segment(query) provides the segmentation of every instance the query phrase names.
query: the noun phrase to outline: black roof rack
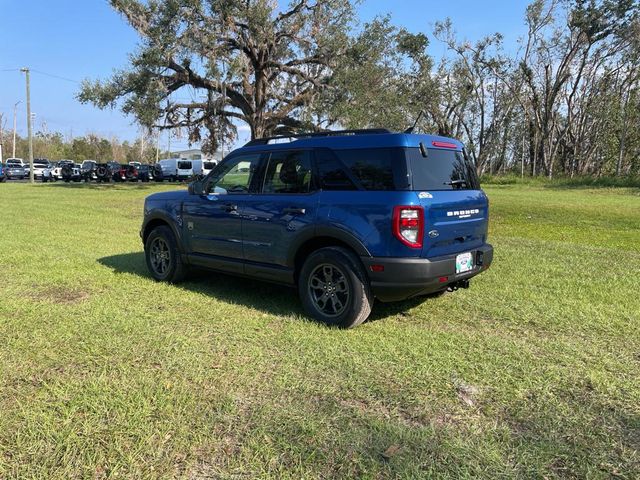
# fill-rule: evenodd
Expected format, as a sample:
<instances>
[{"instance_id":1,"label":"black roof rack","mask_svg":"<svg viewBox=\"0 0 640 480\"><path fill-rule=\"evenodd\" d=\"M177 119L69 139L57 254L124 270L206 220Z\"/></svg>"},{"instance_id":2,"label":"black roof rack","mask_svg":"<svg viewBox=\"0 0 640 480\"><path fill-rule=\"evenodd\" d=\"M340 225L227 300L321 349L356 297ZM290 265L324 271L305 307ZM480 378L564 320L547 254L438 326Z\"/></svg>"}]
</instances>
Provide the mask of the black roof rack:
<instances>
[{"instance_id":1,"label":"black roof rack","mask_svg":"<svg viewBox=\"0 0 640 480\"><path fill-rule=\"evenodd\" d=\"M387 129L354 129L352 130L344 130L328 131L308 133L300 133L261 138L252 140L245 144L245 147L261 145L267 145L270 141L283 139L296 139L316 137L326 137L335 136L356 135L379 134L388 134L393 132Z\"/></svg>"}]
</instances>

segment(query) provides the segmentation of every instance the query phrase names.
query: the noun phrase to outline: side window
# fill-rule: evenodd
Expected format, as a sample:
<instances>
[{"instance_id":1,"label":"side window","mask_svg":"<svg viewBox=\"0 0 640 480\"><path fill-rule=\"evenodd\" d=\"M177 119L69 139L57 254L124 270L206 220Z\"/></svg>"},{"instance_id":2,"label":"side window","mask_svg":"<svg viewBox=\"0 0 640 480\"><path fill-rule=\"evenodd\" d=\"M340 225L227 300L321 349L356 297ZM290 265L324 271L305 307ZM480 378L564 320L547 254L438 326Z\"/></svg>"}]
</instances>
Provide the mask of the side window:
<instances>
[{"instance_id":1,"label":"side window","mask_svg":"<svg viewBox=\"0 0 640 480\"><path fill-rule=\"evenodd\" d=\"M323 190L334 191L345 191L358 190L354 183L350 178L344 167L330 149L323 148L315 150L316 163L319 175L320 188Z\"/></svg>"},{"instance_id":2,"label":"side window","mask_svg":"<svg viewBox=\"0 0 640 480\"><path fill-rule=\"evenodd\" d=\"M207 193L220 194L228 194L249 193L253 178L258 169L261 156L258 152L258 154L240 155L227 161L223 162L211 173L205 189Z\"/></svg>"},{"instance_id":3,"label":"side window","mask_svg":"<svg viewBox=\"0 0 640 480\"><path fill-rule=\"evenodd\" d=\"M302 194L311 192L312 178L311 157L309 151L283 151L272 153L267 164L262 192L266 194L283 193L295 193Z\"/></svg>"},{"instance_id":4,"label":"side window","mask_svg":"<svg viewBox=\"0 0 640 480\"><path fill-rule=\"evenodd\" d=\"M360 182L366 190L394 190L395 186L393 168L393 155L390 149L382 148L377 149L361 149L335 150L335 153L338 157Z\"/></svg>"}]
</instances>

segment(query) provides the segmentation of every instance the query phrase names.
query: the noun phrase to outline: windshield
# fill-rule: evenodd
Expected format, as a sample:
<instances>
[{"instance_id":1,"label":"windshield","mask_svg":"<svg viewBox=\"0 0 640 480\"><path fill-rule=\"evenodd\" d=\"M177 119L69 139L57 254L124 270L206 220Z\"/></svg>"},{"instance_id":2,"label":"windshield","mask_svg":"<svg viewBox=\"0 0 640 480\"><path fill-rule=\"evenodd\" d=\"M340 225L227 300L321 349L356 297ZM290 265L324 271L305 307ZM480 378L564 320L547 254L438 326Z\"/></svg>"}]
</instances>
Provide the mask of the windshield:
<instances>
[{"instance_id":1,"label":"windshield","mask_svg":"<svg viewBox=\"0 0 640 480\"><path fill-rule=\"evenodd\" d=\"M440 149L428 149L426 159L421 153L419 148L407 148L406 152L408 165L412 180L412 189L417 191L432 190L475 190L480 189L478 178L474 167L461 151Z\"/></svg>"}]
</instances>

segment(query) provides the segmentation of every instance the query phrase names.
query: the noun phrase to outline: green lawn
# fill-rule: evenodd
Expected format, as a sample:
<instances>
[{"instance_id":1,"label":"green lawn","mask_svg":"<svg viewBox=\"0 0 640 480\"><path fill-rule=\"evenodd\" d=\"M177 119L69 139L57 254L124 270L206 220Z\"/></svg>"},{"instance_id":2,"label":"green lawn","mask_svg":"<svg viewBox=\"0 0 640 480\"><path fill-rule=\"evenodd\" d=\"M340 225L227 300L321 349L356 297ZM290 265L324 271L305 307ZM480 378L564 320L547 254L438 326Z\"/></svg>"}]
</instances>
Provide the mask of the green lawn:
<instances>
[{"instance_id":1,"label":"green lawn","mask_svg":"<svg viewBox=\"0 0 640 480\"><path fill-rule=\"evenodd\" d=\"M0 189L0 443L0 478L491 478L640 478L640 191L636 189L571 189L518 185L488 186L492 212L490 235L496 250L493 268L473 281L470 289L417 303L375 306L372 320L351 331L329 329L305 319L293 290L211 273L178 286L158 284L148 278L138 235L143 198L151 192L176 186L104 186L1 184Z\"/></svg>"}]
</instances>

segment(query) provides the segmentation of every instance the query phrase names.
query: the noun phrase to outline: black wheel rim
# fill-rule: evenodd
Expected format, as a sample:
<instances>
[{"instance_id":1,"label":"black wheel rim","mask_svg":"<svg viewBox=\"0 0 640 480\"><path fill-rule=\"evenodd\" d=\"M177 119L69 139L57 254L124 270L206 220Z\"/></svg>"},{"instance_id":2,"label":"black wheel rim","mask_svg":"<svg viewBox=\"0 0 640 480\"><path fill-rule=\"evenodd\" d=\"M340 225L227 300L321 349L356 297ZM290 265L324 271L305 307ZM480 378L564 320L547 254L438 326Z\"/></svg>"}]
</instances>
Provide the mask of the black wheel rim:
<instances>
[{"instance_id":1,"label":"black wheel rim","mask_svg":"<svg viewBox=\"0 0 640 480\"><path fill-rule=\"evenodd\" d=\"M314 269L310 275L308 281L308 292L317 310L328 317L339 317L347 308L350 296L350 290L348 281L346 276L341 269L334 265L330 264L321 264Z\"/></svg>"},{"instance_id":2,"label":"black wheel rim","mask_svg":"<svg viewBox=\"0 0 640 480\"><path fill-rule=\"evenodd\" d=\"M165 276L170 268L171 256L168 243L163 238L155 238L151 244L150 251L150 261L153 272L160 276Z\"/></svg>"}]
</instances>

